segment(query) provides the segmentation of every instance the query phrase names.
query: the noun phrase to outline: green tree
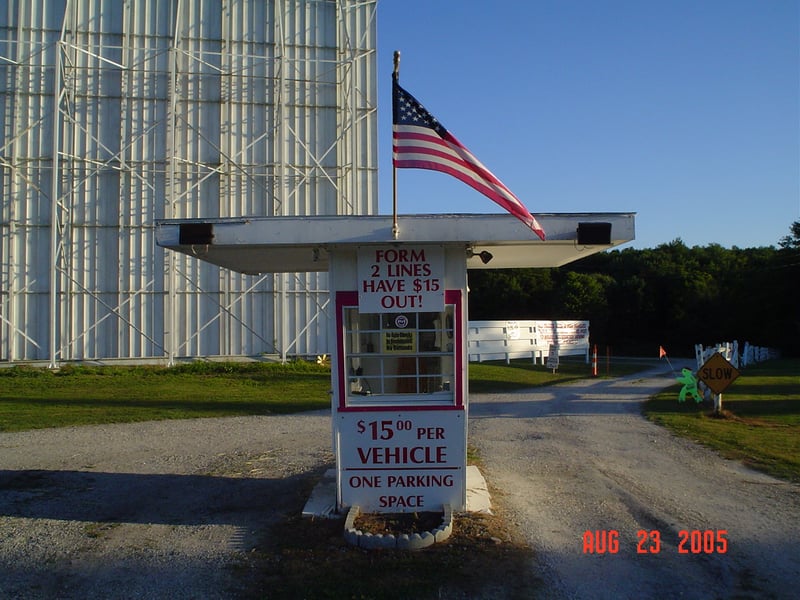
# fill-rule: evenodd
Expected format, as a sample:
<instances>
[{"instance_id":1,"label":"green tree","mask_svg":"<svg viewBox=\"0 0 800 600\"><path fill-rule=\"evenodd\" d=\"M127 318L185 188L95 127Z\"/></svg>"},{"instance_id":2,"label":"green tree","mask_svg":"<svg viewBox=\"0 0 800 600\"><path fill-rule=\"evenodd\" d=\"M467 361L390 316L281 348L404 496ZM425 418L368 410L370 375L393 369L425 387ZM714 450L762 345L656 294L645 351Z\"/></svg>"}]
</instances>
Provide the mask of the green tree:
<instances>
[{"instance_id":1,"label":"green tree","mask_svg":"<svg viewBox=\"0 0 800 600\"><path fill-rule=\"evenodd\" d=\"M800 221L794 221L790 227L790 235L783 237L779 242L780 249L774 262L775 266L775 293L779 296L775 301L779 306L775 308L785 317L785 322L774 335L780 338L780 345L788 353L795 355L800 354Z\"/></svg>"},{"instance_id":2,"label":"green tree","mask_svg":"<svg viewBox=\"0 0 800 600\"><path fill-rule=\"evenodd\" d=\"M609 290L615 283L614 279L609 275L601 273L579 273L572 271L566 271L559 283L555 297L555 302L559 312L559 316L554 318L589 320L591 336L595 341L607 338L609 322Z\"/></svg>"},{"instance_id":3,"label":"green tree","mask_svg":"<svg viewBox=\"0 0 800 600\"><path fill-rule=\"evenodd\" d=\"M680 239L648 249L625 249L599 253L557 269L470 270L470 319L586 319L590 321L593 340L602 345L610 345L616 353L652 354L659 345L665 345L673 354L691 356L695 345L735 340L779 348L786 354L800 355L800 221L791 224L790 235L780 239L779 247L726 248L718 244L688 248Z\"/></svg>"},{"instance_id":4,"label":"green tree","mask_svg":"<svg viewBox=\"0 0 800 600\"><path fill-rule=\"evenodd\" d=\"M554 287L551 268L544 269L504 269L470 270L469 275L469 319L474 320L537 319L549 319Z\"/></svg>"},{"instance_id":5,"label":"green tree","mask_svg":"<svg viewBox=\"0 0 800 600\"><path fill-rule=\"evenodd\" d=\"M779 246L785 250L800 249L800 221L794 221L790 227L790 235L784 236L779 242Z\"/></svg>"}]
</instances>

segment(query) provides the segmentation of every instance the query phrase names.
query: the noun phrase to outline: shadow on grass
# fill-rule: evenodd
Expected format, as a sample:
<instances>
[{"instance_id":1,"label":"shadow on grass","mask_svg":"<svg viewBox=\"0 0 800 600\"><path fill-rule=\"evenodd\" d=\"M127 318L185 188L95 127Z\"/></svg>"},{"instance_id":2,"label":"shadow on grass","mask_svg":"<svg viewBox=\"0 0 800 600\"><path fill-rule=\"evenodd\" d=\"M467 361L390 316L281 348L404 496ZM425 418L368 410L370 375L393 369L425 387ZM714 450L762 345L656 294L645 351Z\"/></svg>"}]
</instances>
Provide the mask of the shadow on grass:
<instances>
[{"instance_id":1,"label":"shadow on grass","mask_svg":"<svg viewBox=\"0 0 800 600\"><path fill-rule=\"evenodd\" d=\"M218 400L151 399L129 398L86 397L71 399L29 398L13 399L2 399L0 402L10 404L15 403L21 406L28 404L49 409L63 408L106 411L106 409L149 409L161 411L178 411L184 413L211 413L221 415L244 415L283 414L324 409L330 407L330 401L327 397L316 400L283 398L279 401L259 400L243 400L229 399L224 401Z\"/></svg>"},{"instance_id":2,"label":"shadow on grass","mask_svg":"<svg viewBox=\"0 0 800 600\"><path fill-rule=\"evenodd\" d=\"M796 400L749 400L739 399L735 397L727 398L723 394L723 405L725 409L739 416L788 416L793 415L800 419L800 401Z\"/></svg>"},{"instance_id":3,"label":"shadow on grass","mask_svg":"<svg viewBox=\"0 0 800 600\"><path fill-rule=\"evenodd\" d=\"M741 395L723 394L723 407L727 412L740 417L793 417L800 420L800 400L769 400L747 399ZM678 402L680 387L677 386L659 394L643 404L644 413L656 413L690 415L711 415L714 408L713 403L705 400L699 403L689 398L683 402ZM770 386L769 391L770 395L781 395L779 390L782 386ZM792 388L791 392L797 393L797 388Z\"/></svg>"},{"instance_id":4,"label":"shadow on grass","mask_svg":"<svg viewBox=\"0 0 800 600\"><path fill-rule=\"evenodd\" d=\"M745 376L768 377L796 377L800 379L800 360L797 358L785 358L781 359L774 359L748 366L742 372Z\"/></svg>"}]
</instances>

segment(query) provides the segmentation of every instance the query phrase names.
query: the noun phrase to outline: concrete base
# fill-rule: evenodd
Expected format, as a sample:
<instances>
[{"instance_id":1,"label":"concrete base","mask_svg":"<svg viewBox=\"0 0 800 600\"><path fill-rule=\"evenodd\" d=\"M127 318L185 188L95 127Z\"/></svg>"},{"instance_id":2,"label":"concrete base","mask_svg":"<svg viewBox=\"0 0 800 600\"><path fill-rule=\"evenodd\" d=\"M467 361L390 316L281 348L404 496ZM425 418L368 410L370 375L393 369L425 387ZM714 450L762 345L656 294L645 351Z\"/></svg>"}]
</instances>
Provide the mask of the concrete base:
<instances>
[{"instance_id":1,"label":"concrete base","mask_svg":"<svg viewBox=\"0 0 800 600\"><path fill-rule=\"evenodd\" d=\"M435 530L420 533L406 534L374 534L355 529L355 521L359 514L359 509L356 505L349 509L344 526L344 539L351 545L367 549L383 549L420 550L436 543L443 542L451 535L453 528L453 514L449 505L445 504L443 508L442 523Z\"/></svg>"},{"instance_id":2,"label":"concrete base","mask_svg":"<svg viewBox=\"0 0 800 600\"><path fill-rule=\"evenodd\" d=\"M471 465L466 468L466 481L467 485L466 500L466 506L467 512L486 513L491 515L491 498L486 481L477 466Z\"/></svg>"},{"instance_id":3,"label":"concrete base","mask_svg":"<svg viewBox=\"0 0 800 600\"><path fill-rule=\"evenodd\" d=\"M302 512L302 516L310 518L338 518L346 515L336 512L336 469L328 469L314 488ZM466 508L467 512L491 513L491 499L485 479L477 467L470 464L466 469L466 482L467 486L466 501Z\"/></svg>"},{"instance_id":4,"label":"concrete base","mask_svg":"<svg viewBox=\"0 0 800 600\"><path fill-rule=\"evenodd\" d=\"M302 512L302 517L309 517L338 518L343 515L337 514L336 505L337 490L336 483L336 469L328 469L320 480L313 489L309 498L306 503Z\"/></svg>"}]
</instances>

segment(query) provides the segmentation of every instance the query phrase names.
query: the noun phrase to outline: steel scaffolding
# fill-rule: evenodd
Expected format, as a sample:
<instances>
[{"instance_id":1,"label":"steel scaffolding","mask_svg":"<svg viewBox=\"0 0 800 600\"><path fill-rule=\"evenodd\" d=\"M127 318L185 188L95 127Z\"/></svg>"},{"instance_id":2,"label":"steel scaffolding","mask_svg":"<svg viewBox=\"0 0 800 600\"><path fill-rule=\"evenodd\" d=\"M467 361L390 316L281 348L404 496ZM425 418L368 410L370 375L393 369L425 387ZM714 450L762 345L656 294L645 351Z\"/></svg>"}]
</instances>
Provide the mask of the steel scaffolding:
<instances>
[{"instance_id":1,"label":"steel scaffolding","mask_svg":"<svg viewBox=\"0 0 800 600\"><path fill-rule=\"evenodd\" d=\"M312 355L327 352L327 277L313 274L242 275L157 249L153 236L154 219L377 213L377 159L375 57L376 1L318 0L65 0L37 3L9 0L0 7L0 105L0 174L4 198L0 220L0 361L48 360L51 367L68 360L157 358L172 362L177 356L240 355Z\"/></svg>"}]
</instances>

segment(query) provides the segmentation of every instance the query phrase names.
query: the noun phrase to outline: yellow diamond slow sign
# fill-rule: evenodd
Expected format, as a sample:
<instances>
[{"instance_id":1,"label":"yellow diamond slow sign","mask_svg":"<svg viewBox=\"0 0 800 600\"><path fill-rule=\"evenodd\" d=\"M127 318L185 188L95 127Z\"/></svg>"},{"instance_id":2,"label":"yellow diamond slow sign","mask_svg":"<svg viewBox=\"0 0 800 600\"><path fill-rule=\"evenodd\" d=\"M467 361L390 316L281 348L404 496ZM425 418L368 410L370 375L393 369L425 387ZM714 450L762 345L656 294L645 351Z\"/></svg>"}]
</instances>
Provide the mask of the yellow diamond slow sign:
<instances>
[{"instance_id":1,"label":"yellow diamond slow sign","mask_svg":"<svg viewBox=\"0 0 800 600\"><path fill-rule=\"evenodd\" d=\"M716 394L721 394L740 374L736 368L719 353L715 353L703 364L698 373L698 378L702 381Z\"/></svg>"}]
</instances>

